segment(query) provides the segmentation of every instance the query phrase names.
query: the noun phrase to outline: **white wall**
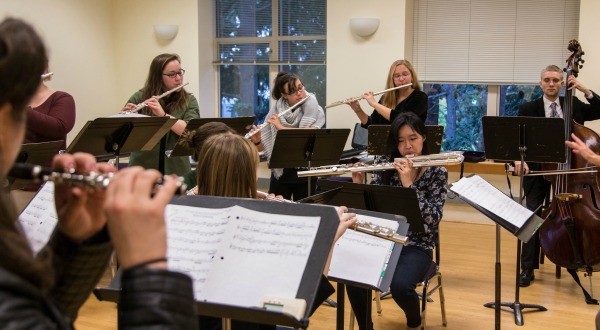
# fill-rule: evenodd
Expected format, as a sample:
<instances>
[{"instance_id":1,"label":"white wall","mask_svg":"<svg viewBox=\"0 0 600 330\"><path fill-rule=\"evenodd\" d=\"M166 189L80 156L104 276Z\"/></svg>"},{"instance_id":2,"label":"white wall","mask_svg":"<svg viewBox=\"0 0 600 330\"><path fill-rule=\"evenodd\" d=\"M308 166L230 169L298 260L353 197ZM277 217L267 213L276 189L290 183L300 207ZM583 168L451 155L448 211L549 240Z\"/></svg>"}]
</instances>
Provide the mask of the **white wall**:
<instances>
[{"instance_id":1,"label":"white wall","mask_svg":"<svg viewBox=\"0 0 600 330\"><path fill-rule=\"evenodd\" d=\"M360 95L368 90L377 91L385 89L385 84L389 67L394 60L404 58L405 10L405 0L385 0L373 2L357 0L347 0L343 1L328 1L327 44L327 103L333 102ZM352 128L358 119L349 106L345 105L327 109L327 128ZM350 18L359 18L361 17L372 17L380 19L380 25L377 31L371 36L364 38L353 35L350 30L349 23ZM360 101L364 109L370 114L371 110L365 101Z\"/></svg>"}]
</instances>

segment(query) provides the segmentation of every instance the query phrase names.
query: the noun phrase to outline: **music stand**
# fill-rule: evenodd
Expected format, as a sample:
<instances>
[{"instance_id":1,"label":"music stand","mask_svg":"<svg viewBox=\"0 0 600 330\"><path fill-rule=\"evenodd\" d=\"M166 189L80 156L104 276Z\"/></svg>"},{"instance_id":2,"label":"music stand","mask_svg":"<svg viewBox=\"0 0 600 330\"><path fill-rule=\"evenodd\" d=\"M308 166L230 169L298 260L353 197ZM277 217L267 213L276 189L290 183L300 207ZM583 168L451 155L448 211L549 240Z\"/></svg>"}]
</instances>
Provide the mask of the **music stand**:
<instances>
[{"instance_id":1,"label":"music stand","mask_svg":"<svg viewBox=\"0 0 600 330\"><path fill-rule=\"evenodd\" d=\"M23 144L19 153L14 163L26 163L44 166L50 163L54 155L59 154L59 149L65 141L63 140L56 141L53 141L37 143L31 143ZM21 189L28 184L31 180L22 180L12 177L8 177L11 190Z\"/></svg>"},{"instance_id":2,"label":"music stand","mask_svg":"<svg viewBox=\"0 0 600 330\"><path fill-rule=\"evenodd\" d=\"M302 168L335 164L339 162L345 144L351 129L283 129L285 130L278 130L269 162L269 168ZM308 179L308 195L311 196L311 183L312 179Z\"/></svg>"},{"instance_id":3,"label":"music stand","mask_svg":"<svg viewBox=\"0 0 600 330\"><path fill-rule=\"evenodd\" d=\"M146 151L151 150L170 129L175 124L177 120L169 117L143 116L138 117L117 116L113 117L98 118L92 121L87 122L65 151L69 153L80 152L90 153L100 159L106 159L115 158L117 169L119 164L119 157L137 151ZM163 170L160 172L164 173L164 162L165 156L163 152L159 156L159 171L162 164Z\"/></svg>"},{"instance_id":4,"label":"music stand","mask_svg":"<svg viewBox=\"0 0 600 330\"><path fill-rule=\"evenodd\" d=\"M560 118L483 116L482 120L486 158L496 160L521 162L522 169L524 162L542 162L561 163L565 162L566 154L564 127L564 120ZM533 304L521 304L519 300L520 287L519 283L521 244L521 239L517 239L517 253L515 291L515 301L511 303L507 302L500 302L500 232L498 222L496 228L496 268L495 301L483 305L490 308L494 305L495 311L495 319L496 329L500 329L500 307L505 306L513 309L516 324L520 326L524 324L522 312L523 308L533 308L543 311L547 311L545 307ZM520 172L519 201L521 205L524 199L523 192L523 184L524 172ZM553 134L544 134L551 131Z\"/></svg>"},{"instance_id":5,"label":"music stand","mask_svg":"<svg viewBox=\"0 0 600 330\"><path fill-rule=\"evenodd\" d=\"M290 314L276 310L278 306L270 307L266 305L259 307L246 307L229 305L207 301L201 299L196 301L197 313L201 315L265 324L279 325L296 328L307 328L309 321L309 316L316 298L323 271L339 222L339 217L333 208L320 208L305 204L289 203L267 203L263 201L252 199L216 197L212 196L186 196L182 197L174 197L170 204L197 207L207 209L218 209L239 206L252 210L265 213L278 214L282 216L296 216L319 217L320 219L317 232L310 251L309 261L305 266L295 298L306 300L306 308L300 320ZM107 300L118 303L120 292L120 276L115 276L107 288L97 288L92 291L99 301ZM264 291L266 295L270 294L269 288L265 286ZM247 275L240 272L239 276L242 278ZM263 276L270 276L268 273Z\"/></svg>"},{"instance_id":6,"label":"music stand","mask_svg":"<svg viewBox=\"0 0 600 330\"><path fill-rule=\"evenodd\" d=\"M387 153L386 146L390 128L390 125L370 125L368 128L368 155L386 155ZM426 133L427 137L425 143L427 143L427 147L430 154L435 154L440 153L441 149L444 130L444 126L438 125L426 125Z\"/></svg>"},{"instance_id":7,"label":"music stand","mask_svg":"<svg viewBox=\"0 0 600 330\"><path fill-rule=\"evenodd\" d=\"M183 133L197 129L203 125L210 122L221 122L235 130L238 135L245 135L251 127L256 117L253 116L249 117L220 118L200 118L189 120ZM181 137L171 152L167 151L168 157L189 156L193 154L193 150L189 149L186 145L181 143Z\"/></svg>"},{"instance_id":8,"label":"music stand","mask_svg":"<svg viewBox=\"0 0 600 330\"><path fill-rule=\"evenodd\" d=\"M319 179L316 183L320 190L333 189L343 187L331 200L329 205L342 205L352 208L404 216L407 220L410 230L414 232L424 232L424 223L415 190L410 188L377 185L361 184L349 182ZM336 317L336 330L342 330L344 327L344 306L345 284L338 281L337 290L337 295L338 307ZM372 295L371 290L368 290L366 307L367 323L370 318L372 311L371 305Z\"/></svg>"}]
</instances>

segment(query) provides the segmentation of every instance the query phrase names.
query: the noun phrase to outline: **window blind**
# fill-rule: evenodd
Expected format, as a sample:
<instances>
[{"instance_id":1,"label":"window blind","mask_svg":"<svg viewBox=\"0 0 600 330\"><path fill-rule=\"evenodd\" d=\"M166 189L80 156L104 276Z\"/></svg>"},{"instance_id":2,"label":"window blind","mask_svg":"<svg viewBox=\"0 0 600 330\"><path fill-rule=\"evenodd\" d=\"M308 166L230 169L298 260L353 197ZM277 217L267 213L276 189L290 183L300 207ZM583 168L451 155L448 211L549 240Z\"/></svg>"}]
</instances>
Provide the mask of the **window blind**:
<instances>
[{"instance_id":1,"label":"window blind","mask_svg":"<svg viewBox=\"0 0 600 330\"><path fill-rule=\"evenodd\" d=\"M580 0L414 0L413 64L421 80L429 82L503 84L523 84L539 82L540 71L547 65L554 64L563 68L570 53L567 49L569 40L578 38Z\"/></svg>"}]
</instances>

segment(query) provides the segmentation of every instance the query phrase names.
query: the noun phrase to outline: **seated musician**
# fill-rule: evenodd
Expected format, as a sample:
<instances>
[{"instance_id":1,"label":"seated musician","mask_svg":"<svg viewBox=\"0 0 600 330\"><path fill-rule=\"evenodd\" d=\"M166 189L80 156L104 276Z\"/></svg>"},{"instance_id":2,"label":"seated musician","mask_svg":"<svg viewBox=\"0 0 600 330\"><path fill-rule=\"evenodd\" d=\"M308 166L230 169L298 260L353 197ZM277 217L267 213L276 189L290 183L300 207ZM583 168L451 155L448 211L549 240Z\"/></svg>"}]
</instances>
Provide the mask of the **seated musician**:
<instances>
[{"instance_id":1,"label":"seated musician","mask_svg":"<svg viewBox=\"0 0 600 330\"><path fill-rule=\"evenodd\" d=\"M421 167L415 168L410 158L394 159L411 155L418 156L428 154L426 139L426 129L422 120L414 113L401 113L394 120L390 128L387 145L387 157L376 157L376 163L387 162L393 162L395 170L385 171L374 173L371 184L380 184L393 186L406 187L416 190L420 207L425 224L425 232L421 235L408 230L409 244L402 249L390 288L394 301L402 308L407 318L407 329L419 329L421 324L421 314L419 298L415 291L416 285L420 282L431 265L433 252L438 234L438 224L442 217L442 212L445 201L446 189L448 174L445 167ZM368 290L360 288L349 286L347 288L349 299L356 316L360 330L373 329L371 315L365 315ZM355 183L362 183L364 178L364 172L354 172L352 176Z\"/></svg>"},{"instance_id":2,"label":"seated musician","mask_svg":"<svg viewBox=\"0 0 600 330\"><path fill-rule=\"evenodd\" d=\"M197 170L197 194L202 195L246 198L257 198L257 172L259 161L258 153L255 147L249 140L234 134L223 133L213 135L204 141L200 149ZM346 213L347 207L338 207L340 222L334 241L341 237L347 228L357 221L354 213ZM334 289L324 275L322 276L311 315L319 305L333 293ZM254 324L232 320L232 329L275 329L275 326ZM221 319L201 316L200 321L201 328L216 329L221 329ZM329 266L333 248L331 248L325 268L325 276Z\"/></svg>"},{"instance_id":3,"label":"seated musician","mask_svg":"<svg viewBox=\"0 0 600 330\"><path fill-rule=\"evenodd\" d=\"M270 162L273 147L278 130L284 129L307 128L322 128L325 123L325 117L323 109L319 105L316 98L313 94L308 94L298 75L286 72L279 72L273 83L272 96L276 101L267 115L269 125L251 137L252 142L256 145L259 151L263 151ZM280 195L287 199L299 200L308 196L308 178L298 178L296 168L274 168L271 175L269 193ZM300 106L292 111L281 115L286 110L302 101L305 100ZM259 128L254 125L253 130ZM316 178L311 178L316 182Z\"/></svg>"}]
</instances>

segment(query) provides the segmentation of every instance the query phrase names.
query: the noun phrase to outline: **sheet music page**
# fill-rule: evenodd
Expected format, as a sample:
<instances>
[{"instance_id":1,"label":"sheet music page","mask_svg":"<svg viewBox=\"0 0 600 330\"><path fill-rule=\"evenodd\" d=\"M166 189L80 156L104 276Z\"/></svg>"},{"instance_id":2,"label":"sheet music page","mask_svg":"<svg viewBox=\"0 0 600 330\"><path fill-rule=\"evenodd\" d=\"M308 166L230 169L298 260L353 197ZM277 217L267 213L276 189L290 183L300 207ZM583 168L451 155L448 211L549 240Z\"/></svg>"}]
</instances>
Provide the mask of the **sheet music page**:
<instances>
[{"instance_id":1,"label":"sheet music page","mask_svg":"<svg viewBox=\"0 0 600 330\"><path fill-rule=\"evenodd\" d=\"M200 298L206 301L247 307L258 306L261 298L266 295L285 298L295 298L319 227L320 217L298 216L264 213L235 206L230 214L231 220L228 224L218 253L214 257L214 261Z\"/></svg>"},{"instance_id":2,"label":"sheet music page","mask_svg":"<svg viewBox=\"0 0 600 330\"><path fill-rule=\"evenodd\" d=\"M29 241L35 255L47 244L58 221L54 200L54 183L50 182L46 182L19 216L19 221L26 236Z\"/></svg>"},{"instance_id":3,"label":"sheet music page","mask_svg":"<svg viewBox=\"0 0 600 330\"><path fill-rule=\"evenodd\" d=\"M207 276L212 265L212 260L220 245L230 218L231 208L214 209L168 204L166 211L167 237L167 253L169 269L186 273L193 279L194 287L194 295L197 301L202 293Z\"/></svg>"},{"instance_id":4,"label":"sheet music page","mask_svg":"<svg viewBox=\"0 0 600 330\"><path fill-rule=\"evenodd\" d=\"M384 275L393 248L395 243L381 238L375 237L352 230L348 229L335 245L329 271L328 276L360 283L368 284L377 287ZM396 221L358 214L357 216L359 220L390 228L396 231L399 225Z\"/></svg>"},{"instance_id":5,"label":"sheet music page","mask_svg":"<svg viewBox=\"0 0 600 330\"><path fill-rule=\"evenodd\" d=\"M460 195L484 208L500 217L504 220L520 228L524 225L524 224L534 213L513 200L508 196L486 181L477 175L467 177L464 177L451 185L450 189Z\"/></svg>"}]
</instances>

